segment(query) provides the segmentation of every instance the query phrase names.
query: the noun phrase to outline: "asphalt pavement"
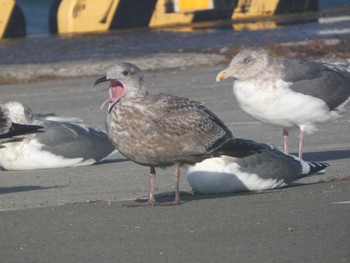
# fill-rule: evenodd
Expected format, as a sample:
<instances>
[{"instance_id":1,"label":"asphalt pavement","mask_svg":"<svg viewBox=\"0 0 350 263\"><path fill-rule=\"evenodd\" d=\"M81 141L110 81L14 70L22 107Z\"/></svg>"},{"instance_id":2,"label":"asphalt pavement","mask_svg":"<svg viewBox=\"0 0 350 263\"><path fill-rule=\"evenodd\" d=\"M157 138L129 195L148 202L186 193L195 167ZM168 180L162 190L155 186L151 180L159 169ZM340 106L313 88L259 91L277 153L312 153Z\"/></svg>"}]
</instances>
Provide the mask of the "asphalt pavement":
<instances>
[{"instance_id":1,"label":"asphalt pavement","mask_svg":"<svg viewBox=\"0 0 350 263\"><path fill-rule=\"evenodd\" d=\"M102 164L86 167L28 171L0 171L0 257L2 262L350 262L350 191L349 168L350 153L349 126L350 116L349 112L332 124L321 125L316 133L305 138L305 160L328 161L331 165L325 173L301 180L293 187L256 193L215 196L193 195L186 179L186 169L182 169L181 186L183 204L179 206L167 207L130 208L123 206L148 196L148 168L132 163L119 154L112 156ZM153 92L163 92L191 98L203 102L233 129L236 136L273 144L282 148L282 131L278 128L261 124L242 112L234 99L231 80L215 84L216 75L224 65L208 65L146 71L146 86ZM53 112L58 115L79 117L93 127L104 128L105 112L98 109L108 95L107 86L92 87L96 76L51 80L35 83L0 86L1 101L19 100L37 112L46 113ZM161 201L173 198L174 180L171 175L172 169L157 169L156 188L157 198ZM290 133L291 152L297 151L297 131Z\"/></svg>"}]
</instances>

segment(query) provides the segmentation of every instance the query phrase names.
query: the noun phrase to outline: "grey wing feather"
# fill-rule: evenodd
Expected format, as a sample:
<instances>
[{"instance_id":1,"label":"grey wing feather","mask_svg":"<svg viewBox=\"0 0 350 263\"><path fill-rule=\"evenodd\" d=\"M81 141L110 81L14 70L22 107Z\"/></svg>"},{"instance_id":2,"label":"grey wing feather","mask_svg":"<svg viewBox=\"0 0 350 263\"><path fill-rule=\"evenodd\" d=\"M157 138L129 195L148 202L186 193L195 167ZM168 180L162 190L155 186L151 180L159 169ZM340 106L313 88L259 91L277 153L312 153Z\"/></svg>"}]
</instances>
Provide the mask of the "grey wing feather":
<instances>
[{"instance_id":1,"label":"grey wing feather","mask_svg":"<svg viewBox=\"0 0 350 263\"><path fill-rule=\"evenodd\" d=\"M331 111L336 108L348 99L350 95L350 73L345 70L336 69L335 67L328 67L324 64L320 63L302 60L281 59L284 69L282 79L287 82L292 82L289 88L296 92L322 99L329 107Z\"/></svg>"},{"instance_id":2,"label":"grey wing feather","mask_svg":"<svg viewBox=\"0 0 350 263\"><path fill-rule=\"evenodd\" d=\"M98 130L67 122L44 121L43 125L45 128L45 132L36 135L36 137L40 143L44 144L43 149L57 155L63 156L67 158L77 158L81 157L85 160L93 158L98 161L104 158L114 151L115 148L110 141L106 133Z\"/></svg>"},{"instance_id":3,"label":"grey wing feather","mask_svg":"<svg viewBox=\"0 0 350 263\"><path fill-rule=\"evenodd\" d=\"M299 178L303 177L301 164L293 157L285 154L275 149L268 149L266 148L259 153L238 159L237 162L243 172L245 171L251 173L258 174L260 178L267 179L271 179L282 180L287 184Z\"/></svg>"},{"instance_id":4,"label":"grey wing feather","mask_svg":"<svg viewBox=\"0 0 350 263\"><path fill-rule=\"evenodd\" d=\"M285 154L282 152L269 145L248 140L236 138L228 142L222 147L216 150L215 155L226 155L236 157L236 161L239 166L241 171L255 174L264 179L271 179L284 180L285 184L291 182L302 176L302 167L300 162L295 157Z\"/></svg>"}]
</instances>

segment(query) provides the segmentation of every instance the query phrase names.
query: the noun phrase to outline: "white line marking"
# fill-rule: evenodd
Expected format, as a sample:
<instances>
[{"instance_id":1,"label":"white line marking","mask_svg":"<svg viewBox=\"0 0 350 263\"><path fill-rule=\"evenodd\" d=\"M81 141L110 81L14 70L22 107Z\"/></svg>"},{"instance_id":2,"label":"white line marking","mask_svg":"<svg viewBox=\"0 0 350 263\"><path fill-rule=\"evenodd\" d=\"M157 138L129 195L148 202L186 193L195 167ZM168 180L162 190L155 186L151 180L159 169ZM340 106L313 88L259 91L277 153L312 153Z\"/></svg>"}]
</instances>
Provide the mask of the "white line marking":
<instances>
[{"instance_id":1,"label":"white line marking","mask_svg":"<svg viewBox=\"0 0 350 263\"><path fill-rule=\"evenodd\" d=\"M332 204L350 204L350 201L339 201L337 202L332 202Z\"/></svg>"},{"instance_id":2,"label":"white line marking","mask_svg":"<svg viewBox=\"0 0 350 263\"><path fill-rule=\"evenodd\" d=\"M319 18L319 23L324 24L334 23L346 21L350 21L350 16L338 16L336 17L331 17Z\"/></svg>"}]
</instances>

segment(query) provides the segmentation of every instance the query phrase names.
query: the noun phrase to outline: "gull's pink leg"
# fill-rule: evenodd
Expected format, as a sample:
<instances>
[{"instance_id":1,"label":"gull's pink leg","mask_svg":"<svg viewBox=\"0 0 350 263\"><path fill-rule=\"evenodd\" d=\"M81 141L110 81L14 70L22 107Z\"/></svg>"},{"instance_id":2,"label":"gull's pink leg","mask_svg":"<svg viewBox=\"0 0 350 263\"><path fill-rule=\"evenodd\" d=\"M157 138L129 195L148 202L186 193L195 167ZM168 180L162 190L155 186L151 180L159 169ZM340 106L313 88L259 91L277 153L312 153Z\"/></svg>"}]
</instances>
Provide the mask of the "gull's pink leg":
<instances>
[{"instance_id":1,"label":"gull's pink leg","mask_svg":"<svg viewBox=\"0 0 350 263\"><path fill-rule=\"evenodd\" d=\"M302 158L303 152L304 136L303 132L301 131L300 130L299 139L299 149L298 156L301 160Z\"/></svg>"},{"instance_id":2,"label":"gull's pink leg","mask_svg":"<svg viewBox=\"0 0 350 263\"><path fill-rule=\"evenodd\" d=\"M284 152L287 153L288 153L289 149L288 148L288 135L289 135L287 130L285 129L283 129L283 133L284 147Z\"/></svg>"},{"instance_id":3,"label":"gull's pink leg","mask_svg":"<svg viewBox=\"0 0 350 263\"><path fill-rule=\"evenodd\" d=\"M180 203L180 194L179 189L180 173L179 164L177 164L176 163L175 168L173 175L175 178L175 197L173 202L167 202L161 203L159 204L165 206L174 205L179 205Z\"/></svg>"},{"instance_id":4,"label":"gull's pink leg","mask_svg":"<svg viewBox=\"0 0 350 263\"><path fill-rule=\"evenodd\" d=\"M155 178L156 174L155 169L154 167L150 167L149 180L149 199L147 202L140 204L136 204L128 205L128 207L138 207L153 206L158 203L155 200L154 196L155 188Z\"/></svg>"},{"instance_id":5,"label":"gull's pink leg","mask_svg":"<svg viewBox=\"0 0 350 263\"><path fill-rule=\"evenodd\" d=\"M149 179L149 199L147 203L150 203L148 204L153 205L155 202L154 196L155 188L155 177L156 175L155 168L153 167L150 168Z\"/></svg>"},{"instance_id":6,"label":"gull's pink leg","mask_svg":"<svg viewBox=\"0 0 350 263\"><path fill-rule=\"evenodd\" d=\"M175 187L176 185L175 190L175 198L173 203L176 204L180 204L180 198L179 187L180 175L180 171L178 163L177 165L176 163L175 168L173 175L175 178L175 183L176 181Z\"/></svg>"}]
</instances>

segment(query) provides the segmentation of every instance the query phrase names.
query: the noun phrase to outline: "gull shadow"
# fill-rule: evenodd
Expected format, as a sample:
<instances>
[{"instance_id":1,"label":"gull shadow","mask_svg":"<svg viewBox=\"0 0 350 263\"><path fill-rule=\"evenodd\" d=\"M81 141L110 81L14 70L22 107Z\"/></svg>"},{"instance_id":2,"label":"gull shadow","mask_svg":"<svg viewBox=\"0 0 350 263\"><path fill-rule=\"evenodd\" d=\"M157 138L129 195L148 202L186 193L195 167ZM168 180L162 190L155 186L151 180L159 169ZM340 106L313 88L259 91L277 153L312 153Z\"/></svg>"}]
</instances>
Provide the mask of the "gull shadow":
<instances>
[{"instance_id":1,"label":"gull shadow","mask_svg":"<svg viewBox=\"0 0 350 263\"><path fill-rule=\"evenodd\" d=\"M305 186L324 183L328 182L321 180L321 181L306 183L293 182L286 186L274 189L270 189L257 191L245 191L232 193L218 194L204 194L194 193L183 191L180 192L180 204L189 202L193 201L204 200L216 199L232 197L238 196L257 195L266 194L277 193L282 190L288 188L292 188ZM173 201L175 196L175 192L166 192L160 193L155 195L155 200L156 198L157 205L162 206L163 203L167 204ZM123 201L126 207L131 204L140 204L144 203L148 200L148 196L144 197L133 200ZM280 202L277 198L275 202Z\"/></svg>"},{"instance_id":2,"label":"gull shadow","mask_svg":"<svg viewBox=\"0 0 350 263\"><path fill-rule=\"evenodd\" d=\"M234 193L220 194L200 194L182 191L180 193L180 204L199 200L212 199L225 198L235 196L240 196L256 194L264 194L268 193L274 190L267 190L263 191L259 191L241 192ZM175 194L174 192L166 192L164 193L160 193L155 195L155 200L156 198L157 205L162 206L162 204L166 204L171 202L174 200ZM144 203L148 200L148 196L144 197L138 198L134 200L125 201L126 206L139 203L140 204Z\"/></svg>"},{"instance_id":3,"label":"gull shadow","mask_svg":"<svg viewBox=\"0 0 350 263\"><path fill-rule=\"evenodd\" d=\"M20 186L4 187L0 187L0 194L4 194L20 192L32 191L39 190L43 190L55 188L60 188L65 186L60 186L44 187L32 185L28 185L30 186Z\"/></svg>"},{"instance_id":4,"label":"gull shadow","mask_svg":"<svg viewBox=\"0 0 350 263\"><path fill-rule=\"evenodd\" d=\"M307 161L325 161L334 160L349 159L350 157L350 150L334 150L332 151L311 152L308 152L303 154L303 159Z\"/></svg>"},{"instance_id":5,"label":"gull shadow","mask_svg":"<svg viewBox=\"0 0 350 263\"><path fill-rule=\"evenodd\" d=\"M131 161L126 158L120 158L116 159L109 159L103 160L99 162L94 164L95 165L100 165L113 163L117 163L129 161Z\"/></svg>"}]
</instances>

